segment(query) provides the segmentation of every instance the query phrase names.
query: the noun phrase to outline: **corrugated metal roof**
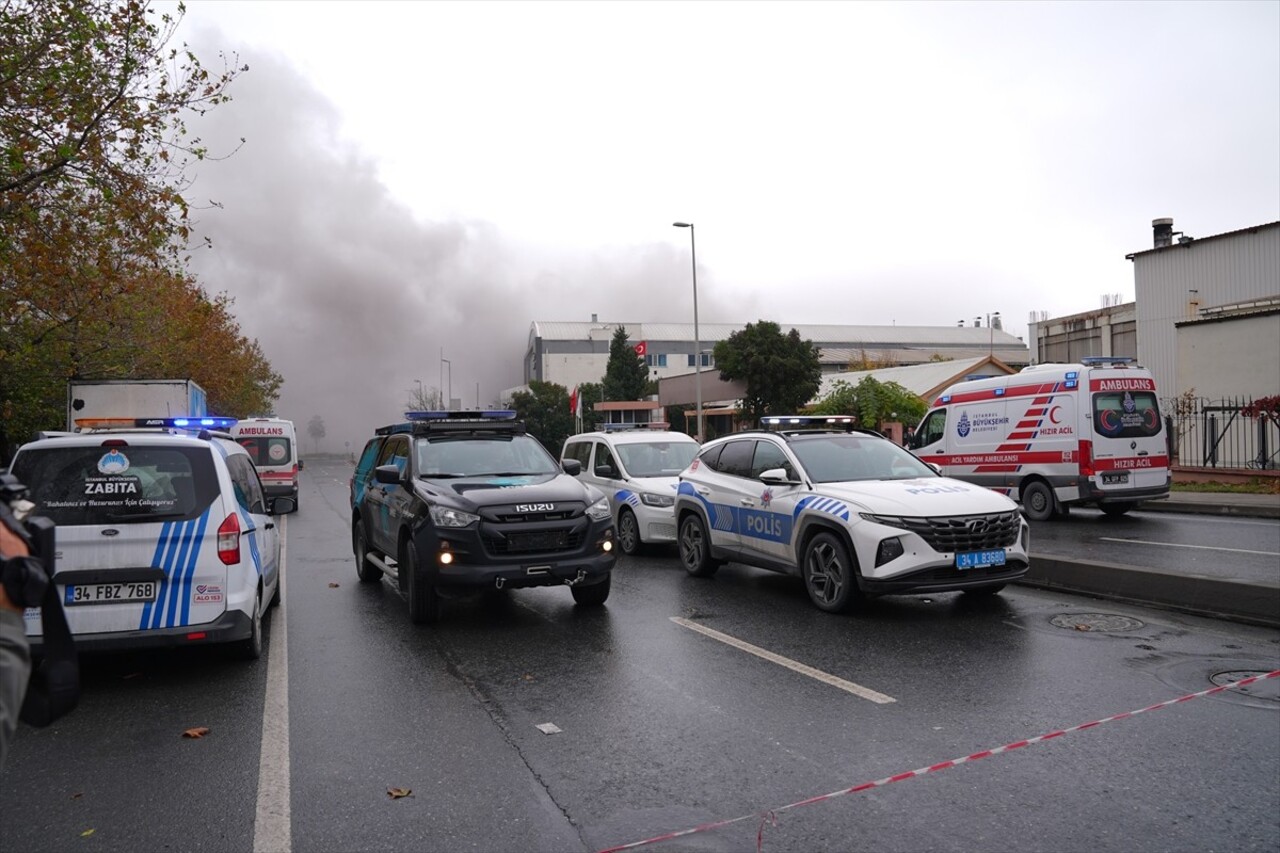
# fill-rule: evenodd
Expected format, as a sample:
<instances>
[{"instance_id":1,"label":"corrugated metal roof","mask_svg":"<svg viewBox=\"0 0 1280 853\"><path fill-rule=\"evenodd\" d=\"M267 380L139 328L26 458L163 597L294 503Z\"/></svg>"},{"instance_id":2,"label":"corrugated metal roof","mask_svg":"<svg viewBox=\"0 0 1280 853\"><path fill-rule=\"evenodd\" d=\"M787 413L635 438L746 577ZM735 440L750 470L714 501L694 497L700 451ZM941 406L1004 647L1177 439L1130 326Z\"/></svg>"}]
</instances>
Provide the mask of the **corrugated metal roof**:
<instances>
[{"instance_id":1,"label":"corrugated metal roof","mask_svg":"<svg viewBox=\"0 0 1280 853\"><path fill-rule=\"evenodd\" d=\"M985 327L930 326L831 325L779 324L785 334L794 327L802 337L817 344L855 345L868 347L967 346L976 349L988 349L991 345L1027 347L1025 343L1002 329L989 329ZM692 323L661 323L533 321L531 335L547 341L556 340L577 341L610 338L617 327L624 326L630 341L694 341L694 327ZM730 335L745 328L746 324L698 323L698 338L704 342L714 342L727 339Z\"/></svg>"},{"instance_id":2,"label":"corrugated metal roof","mask_svg":"<svg viewBox=\"0 0 1280 853\"><path fill-rule=\"evenodd\" d=\"M1124 257L1131 260L1136 257L1150 254L1155 252L1170 251L1191 247L1198 243L1202 243L1247 233L1253 234L1267 229L1280 227L1280 221L1271 222L1204 237L1187 239L1183 242L1174 242L1168 246L1155 247L1128 254Z\"/></svg>"},{"instance_id":3,"label":"corrugated metal roof","mask_svg":"<svg viewBox=\"0 0 1280 853\"><path fill-rule=\"evenodd\" d=\"M875 370L838 373L824 375L815 400L820 400L830 394L837 382L843 382L856 387L866 376L872 376L879 382L895 382L920 397L927 398L933 390L944 384L959 381L989 359L985 354L976 358L885 368Z\"/></svg>"}]
</instances>

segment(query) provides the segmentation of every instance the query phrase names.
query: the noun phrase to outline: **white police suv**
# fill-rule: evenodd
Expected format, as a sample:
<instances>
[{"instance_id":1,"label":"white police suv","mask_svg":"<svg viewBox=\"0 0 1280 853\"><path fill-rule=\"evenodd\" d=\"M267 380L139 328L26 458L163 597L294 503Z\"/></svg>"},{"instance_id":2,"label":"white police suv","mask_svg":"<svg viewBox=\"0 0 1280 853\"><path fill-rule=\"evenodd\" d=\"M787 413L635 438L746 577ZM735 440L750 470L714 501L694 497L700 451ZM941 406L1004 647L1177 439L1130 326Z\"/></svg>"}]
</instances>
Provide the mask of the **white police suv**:
<instances>
[{"instance_id":1,"label":"white police suv","mask_svg":"<svg viewBox=\"0 0 1280 853\"><path fill-rule=\"evenodd\" d=\"M55 434L21 446L9 469L27 487L38 512L56 522L56 583L77 648L100 650L232 642L237 653L252 660L262 653L262 613L280 600L280 538L273 514L292 511L292 498L267 499L250 456L226 431L236 420L228 418L119 418L76 421L82 432ZM26 611L27 632L38 647L42 632L38 608Z\"/></svg>"},{"instance_id":2,"label":"white police suv","mask_svg":"<svg viewBox=\"0 0 1280 853\"><path fill-rule=\"evenodd\" d=\"M939 476L934 469L880 434L852 428L852 418L768 417L761 422L771 429L751 430L710 441L680 478L676 503L679 555L690 575L707 577L728 560L800 576L814 605L825 611L839 613L866 595L952 591L992 594L1028 571L1029 528L1014 500L985 488Z\"/></svg>"},{"instance_id":3,"label":"white police suv","mask_svg":"<svg viewBox=\"0 0 1280 853\"><path fill-rule=\"evenodd\" d=\"M561 460L578 460L582 469L579 478L608 495L622 553L629 555L637 554L645 543L673 543L676 538L674 503L679 474L688 466L701 446L696 440L683 433L633 424L606 427L603 431L576 434L565 440Z\"/></svg>"}]
</instances>

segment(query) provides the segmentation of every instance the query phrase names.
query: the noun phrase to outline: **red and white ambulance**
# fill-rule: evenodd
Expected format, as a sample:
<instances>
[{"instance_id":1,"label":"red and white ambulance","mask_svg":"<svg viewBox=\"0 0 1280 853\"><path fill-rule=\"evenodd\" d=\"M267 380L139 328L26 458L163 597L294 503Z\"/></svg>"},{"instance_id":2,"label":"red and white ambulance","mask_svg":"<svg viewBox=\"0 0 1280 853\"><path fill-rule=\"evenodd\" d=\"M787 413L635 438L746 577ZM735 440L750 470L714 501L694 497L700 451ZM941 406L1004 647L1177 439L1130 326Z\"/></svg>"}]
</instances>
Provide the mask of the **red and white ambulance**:
<instances>
[{"instance_id":1,"label":"red and white ambulance","mask_svg":"<svg viewBox=\"0 0 1280 853\"><path fill-rule=\"evenodd\" d=\"M1026 517L1036 521L1066 513L1071 504L1095 504L1107 515L1123 515L1139 501L1168 498L1171 480L1167 436L1152 374L1127 358L1082 358L1081 363L1032 365L1015 374L956 383L939 396L909 442L918 457L937 466L945 476L985 486L1020 500Z\"/></svg>"},{"instance_id":2,"label":"red and white ambulance","mask_svg":"<svg viewBox=\"0 0 1280 853\"><path fill-rule=\"evenodd\" d=\"M231 430L232 437L247 450L257 469L265 492L270 497L285 495L293 498L295 512L298 504L298 473L302 465L300 461L295 427L292 421L275 418L249 418L239 421Z\"/></svg>"}]
</instances>

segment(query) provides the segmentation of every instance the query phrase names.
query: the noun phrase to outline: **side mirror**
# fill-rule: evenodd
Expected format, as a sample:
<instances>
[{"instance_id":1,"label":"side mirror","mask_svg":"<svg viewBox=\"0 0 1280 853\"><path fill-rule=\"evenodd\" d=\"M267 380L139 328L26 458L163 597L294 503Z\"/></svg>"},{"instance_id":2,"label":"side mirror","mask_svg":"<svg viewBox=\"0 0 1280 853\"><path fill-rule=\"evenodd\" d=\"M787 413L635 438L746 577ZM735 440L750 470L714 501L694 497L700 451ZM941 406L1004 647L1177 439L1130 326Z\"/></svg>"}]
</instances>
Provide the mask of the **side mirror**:
<instances>
[{"instance_id":1,"label":"side mirror","mask_svg":"<svg viewBox=\"0 0 1280 853\"><path fill-rule=\"evenodd\" d=\"M597 465L594 470L595 476L607 479L617 479L618 477L617 471L610 465L604 464L602 465Z\"/></svg>"},{"instance_id":2,"label":"side mirror","mask_svg":"<svg viewBox=\"0 0 1280 853\"><path fill-rule=\"evenodd\" d=\"M791 479L783 468L777 468L773 469L769 469L761 473L759 479L767 485L789 485L798 483L798 481Z\"/></svg>"},{"instance_id":3,"label":"side mirror","mask_svg":"<svg viewBox=\"0 0 1280 853\"><path fill-rule=\"evenodd\" d=\"M392 485L401 483L401 473L399 467L394 464L388 464L375 468L374 473L376 482L383 484Z\"/></svg>"},{"instance_id":4,"label":"side mirror","mask_svg":"<svg viewBox=\"0 0 1280 853\"><path fill-rule=\"evenodd\" d=\"M939 475L943 473L941 468L938 464L931 462L926 461L925 465L926 464L932 469Z\"/></svg>"},{"instance_id":5,"label":"side mirror","mask_svg":"<svg viewBox=\"0 0 1280 853\"><path fill-rule=\"evenodd\" d=\"M564 472L572 476L578 476L581 472L582 468L582 464L578 459L561 459L561 465Z\"/></svg>"},{"instance_id":6,"label":"side mirror","mask_svg":"<svg viewBox=\"0 0 1280 853\"><path fill-rule=\"evenodd\" d=\"M273 515L286 514L294 512L297 506L296 501L290 496L280 496L269 501L268 508L268 514Z\"/></svg>"},{"instance_id":7,"label":"side mirror","mask_svg":"<svg viewBox=\"0 0 1280 853\"><path fill-rule=\"evenodd\" d=\"M297 466L299 470L303 470L305 466L303 460L299 459L298 461L298 465Z\"/></svg>"}]
</instances>

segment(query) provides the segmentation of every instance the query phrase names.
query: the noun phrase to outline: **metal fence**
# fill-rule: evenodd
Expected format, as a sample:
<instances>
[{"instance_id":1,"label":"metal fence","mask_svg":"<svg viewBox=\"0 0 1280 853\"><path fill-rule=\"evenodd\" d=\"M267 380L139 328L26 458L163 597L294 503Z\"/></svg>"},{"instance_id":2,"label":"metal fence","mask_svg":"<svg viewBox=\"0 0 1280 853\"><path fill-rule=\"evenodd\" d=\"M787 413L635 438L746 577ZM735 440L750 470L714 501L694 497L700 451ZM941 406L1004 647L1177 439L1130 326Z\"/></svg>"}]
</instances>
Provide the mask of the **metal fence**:
<instances>
[{"instance_id":1,"label":"metal fence","mask_svg":"<svg viewBox=\"0 0 1280 853\"><path fill-rule=\"evenodd\" d=\"M1181 398L1163 402L1171 455L1177 465L1229 469L1275 469L1280 467L1280 414L1264 412L1252 417L1241 412L1254 401L1250 398L1229 398L1218 400L1203 398Z\"/></svg>"}]
</instances>

